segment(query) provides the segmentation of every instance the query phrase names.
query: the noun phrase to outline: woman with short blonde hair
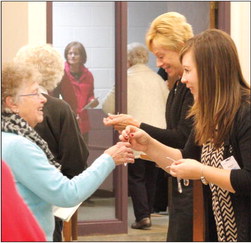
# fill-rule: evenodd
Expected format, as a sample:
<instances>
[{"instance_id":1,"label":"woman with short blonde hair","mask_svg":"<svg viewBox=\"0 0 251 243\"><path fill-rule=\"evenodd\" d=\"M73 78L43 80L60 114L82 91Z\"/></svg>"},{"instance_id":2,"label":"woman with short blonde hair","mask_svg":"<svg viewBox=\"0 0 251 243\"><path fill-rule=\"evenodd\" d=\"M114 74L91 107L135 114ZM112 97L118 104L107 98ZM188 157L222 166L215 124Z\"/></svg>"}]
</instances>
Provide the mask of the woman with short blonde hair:
<instances>
[{"instance_id":1,"label":"woman with short blonde hair","mask_svg":"<svg viewBox=\"0 0 251 243\"><path fill-rule=\"evenodd\" d=\"M180 80L183 72L183 68L179 59L179 53L185 42L193 36L192 26L186 22L186 17L176 12L168 12L157 17L153 20L146 35L146 44L148 48L156 57L156 66L163 69L168 75L168 80L170 91L166 104L165 117L166 115L166 130L156 126L152 126L147 122L138 120L131 116L127 115L111 115L103 122L107 125L115 125L115 128L131 124L139 127L159 141L167 145L177 148L183 148L189 136L192 126L192 118L187 119L187 113L193 103L193 97L190 91ZM178 241L182 242L187 241L192 241L193 237L193 207L192 184L184 187L178 191L177 178L169 178L171 186L168 194L172 195L168 209L169 213L169 221L167 237L167 241L173 242ZM141 220L137 223L142 225Z\"/></svg>"},{"instance_id":2,"label":"woman with short blonde hair","mask_svg":"<svg viewBox=\"0 0 251 243\"><path fill-rule=\"evenodd\" d=\"M149 50L153 51L152 46L153 40L155 45L164 48L179 52L183 46L186 42L188 40L193 37L193 33L192 26L186 22L186 17L176 12L169 12L161 15L154 19L150 26L150 27L146 35L146 44Z\"/></svg>"}]
</instances>

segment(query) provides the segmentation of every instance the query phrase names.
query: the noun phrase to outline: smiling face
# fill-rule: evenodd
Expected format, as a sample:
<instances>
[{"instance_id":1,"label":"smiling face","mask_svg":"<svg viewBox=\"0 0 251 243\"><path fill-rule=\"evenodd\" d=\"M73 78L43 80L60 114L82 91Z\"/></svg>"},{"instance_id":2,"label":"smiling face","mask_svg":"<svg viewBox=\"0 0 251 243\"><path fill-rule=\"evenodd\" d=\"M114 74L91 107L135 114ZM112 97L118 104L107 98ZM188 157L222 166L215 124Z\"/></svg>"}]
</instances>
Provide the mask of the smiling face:
<instances>
[{"instance_id":1,"label":"smiling face","mask_svg":"<svg viewBox=\"0 0 251 243\"><path fill-rule=\"evenodd\" d=\"M197 99L198 95L198 77L196 64L194 60L193 52L190 50L183 55L182 61L182 65L184 70L181 81L182 83L186 84L186 87L189 88L194 97L195 101Z\"/></svg>"},{"instance_id":2,"label":"smiling face","mask_svg":"<svg viewBox=\"0 0 251 243\"><path fill-rule=\"evenodd\" d=\"M39 91L39 86L37 82L31 82L33 83L28 83L25 87L21 88L21 89L18 95L17 101L15 106L15 110L17 110L20 116L25 120L26 120L31 127L34 127L39 123L43 121L43 107L47 100Z\"/></svg>"},{"instance_id":3,"label":"smiling face","mask_svg":"<svg viewBox=\"0 0 251 243\"><path fill-rule=\"evenodd\" d=\"M158 45L157 46L153 40L152 45L152 51L153 53L156 57L156 63L157 67L161 67L162 68L167 72L169 77L172 78L178 78L182 76L183 70L182 66L179 60L179 53L175 51L169 50L165 48L163 48Z\"/></svg>"}]
</instances>

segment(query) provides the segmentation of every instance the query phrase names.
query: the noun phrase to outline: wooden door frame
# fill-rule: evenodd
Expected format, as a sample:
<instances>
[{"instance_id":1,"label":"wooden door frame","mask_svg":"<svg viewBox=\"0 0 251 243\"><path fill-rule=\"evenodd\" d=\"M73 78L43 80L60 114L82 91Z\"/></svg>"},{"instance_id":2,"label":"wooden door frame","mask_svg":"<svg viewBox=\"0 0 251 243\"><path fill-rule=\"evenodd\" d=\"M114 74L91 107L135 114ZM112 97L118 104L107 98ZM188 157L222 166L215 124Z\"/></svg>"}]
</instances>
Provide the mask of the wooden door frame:
<instances>
[{"instance_id":1,"label":"wooden door frame","mask_svg":"<svg viewBox=\"0 0 251 243\"><path fill-rule=\"evenodd\" d=\"M232 34L230 32L230 2L225 2L221 1L217 2L218 1L214 1L210 2L210 28L217 28L222 30L228 33L228 34Z\"/></svg>"},{"instance_id":2,"label":"wooden door frame","mask_svg":"<svg viewBox=\"0 0 251 243\"><path fill-rule=\"evenodd\" d=\"M231 8L231 2L226 2L220 1L218 2L217 11L218 9L217 16L217 28L222 30L228 33L229 34L231 34L231 11L230 6Z\"/></svg>"},{"instance_id":3,"label":"wooden door frame","mask_svg":"<svg viewBox=\"0 0 251 243\"><path fill-rule=\"evenodd\" d=\"M88 235L97 233L100 234L109 234L128 233L128 197L127 174L127 167L123 166L117 166L113 173L114 177L115 207L115 219L109 220L102 220L84 221L78 222L78 231L79 235ZM127 65L127 2L115 2L115 83L116 99L116 111L122 113L127 113ZM46 2L47 16L46 18L47 22L46 24L47 28L46 32L47 34L46 39L48 43L53 43L53 2ZM118 139L116 133L114 136L114 142Z\"/></svg>"}]
</instances>

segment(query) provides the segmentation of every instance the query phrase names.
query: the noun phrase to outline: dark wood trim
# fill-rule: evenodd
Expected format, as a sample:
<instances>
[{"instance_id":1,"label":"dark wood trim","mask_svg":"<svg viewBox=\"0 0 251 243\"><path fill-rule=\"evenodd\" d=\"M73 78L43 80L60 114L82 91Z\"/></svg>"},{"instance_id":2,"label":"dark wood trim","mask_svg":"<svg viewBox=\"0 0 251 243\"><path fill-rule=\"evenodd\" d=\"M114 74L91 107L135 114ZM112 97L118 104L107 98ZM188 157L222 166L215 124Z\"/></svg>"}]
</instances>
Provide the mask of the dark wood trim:
<instances>
[{"instance_id":1,"label":"dark wood trim","mask_svg":"<svg viewBox=\"0 0 251 243\"><path fill-rule=\"evenodd\" d=\"M48 43L52 44L53 42L53 21L52 17L53 15L53 2L48 2L47 0L46 5L46 39L47 43Z\"/></svg>"},{"instance_id":2,"label":"dark wood trim","mask_svg":"<svg viewBox=\"0 0 251 243\"><path fill-rule=\"evenodd\" d=\"M116 2L115 5L115 54L115 83L116 105L116 112L127 113L127 2ZM115 213L117 218L122 221L122 231L127 234L128 206L128 196L127 167L123 166L117 167L117 172L114 176L114 182L116 203L116 209ZM118 140L116 135L115 139Z\"/></svg>"},{"instance_id":3,"label":"dark wood trim","mask_svg":"<svg viewBox=\"0 0 251 243\"><path fill-rule=\"evenodd\" d=\"M211 1L210 4L210 24L209 28L216 28L217 16L217 2L213 1Z\"/></svg>"},{"instance_id":4,"label":"dark wood trim","mask_svg":"<svg viewBox=\"0 0 251 243\"><path fill-rule=\"evenodd\" d=\"M231 34L231 14L230 10L231 2L227 2L219 1L218 3L217 20L217 28L222 30L228 33L229 34Z\"/></svg>"},{"instance_id":5,"label":"dark wood trim","mask_svg":"<svg viewBox=\"0 0 251 243\"><path fill-rule=\"evenodd\" d=\"M116 21L115 32L116 37L115 44L116 47L115 52L115 74L116 84L115 88L116 96L116 112L125 113L127 112L127 81L126 83L127 77L127 3L125 2L116 2L115 5L115 23Z\"/></svg>"},{"instance_id":6,"label":"dark wood trim","mask_svg":"<svg viewBox=\"0 0 251 243\"><path fill-rule=\"evenodd\" d=\"M100 220L98 221L78 222L78 234L79 236L83 235L85 236L95 234L110 234L127 233L127 230L125 233L124 224L122 221L116 220L104 220L102 221Z\"/></svg>"},{"instance_id":7,"label":"dark wood trim","mask_svg":"<svg viewBox=\"0 0 251 243\"><path fill-rule=\"evenodd\" d=\"M193 181L193 241L196 242L204 242L205 240L205 222L204 217L205 219L204 213L203 192L202 185L201 181L197 180Z\"/></svg>"}]
</instances>

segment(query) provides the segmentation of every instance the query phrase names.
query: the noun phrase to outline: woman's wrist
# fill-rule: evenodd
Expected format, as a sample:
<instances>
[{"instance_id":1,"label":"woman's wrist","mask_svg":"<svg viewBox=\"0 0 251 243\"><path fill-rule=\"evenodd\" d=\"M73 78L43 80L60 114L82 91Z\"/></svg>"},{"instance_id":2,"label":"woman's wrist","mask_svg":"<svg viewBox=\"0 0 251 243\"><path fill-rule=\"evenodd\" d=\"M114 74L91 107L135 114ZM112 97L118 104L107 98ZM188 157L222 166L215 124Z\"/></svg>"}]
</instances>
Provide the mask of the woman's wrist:
<instances>
[{"instance_id":1,"label":"woman's wrist","mask_svg":"<svg viewBox=\"0 0 251 243\"><path fill-rule=\"evenodd\" d=\"M155 147L155 143L156 145L157 140L156 140L150 136L148 136L148 141L146 145L145 143L146 148L145 151L142 152L144 152L148 155L154 151L158 151L154 149Z\"/></svg>"},{"instance_id":2,"label":"woman's wrist","mask_svg":"<svg viewBox=\"0 0 251 243\"><path fill-rule=\"evenodd\" d=\"M201 165L201 169L200 178L201 180L204 185L208 185L209 184L205 177L205 175L204 171L206 167L206 165L202 164Z\"/></svg>"}]
</instances>

